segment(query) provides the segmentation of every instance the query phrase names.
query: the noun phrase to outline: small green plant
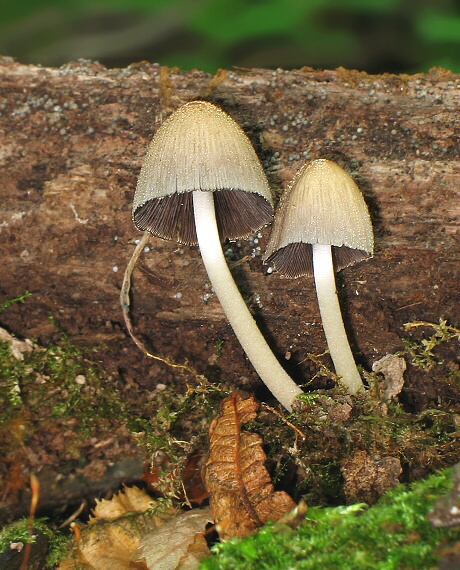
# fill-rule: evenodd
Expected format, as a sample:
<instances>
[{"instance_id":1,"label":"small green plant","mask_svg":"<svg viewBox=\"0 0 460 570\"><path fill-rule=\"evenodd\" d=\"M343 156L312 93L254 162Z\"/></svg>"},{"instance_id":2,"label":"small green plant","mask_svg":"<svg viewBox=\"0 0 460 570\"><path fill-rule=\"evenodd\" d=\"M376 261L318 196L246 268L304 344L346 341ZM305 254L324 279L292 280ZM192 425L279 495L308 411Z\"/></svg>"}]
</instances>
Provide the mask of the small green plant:
<instances>
[{"instance_id":1,"label":"small green plant","mask_svg":"<svg viewBox=\"0 0 460 570\"><path fill-rule=\"evenodd\" d=\"M1 303L0 304L0 313L2 312L12 305L16 303L22 303L27 299L32 296L32 293L26 292L26 293L15 298L6 300Z\"/></svg>"},{"instance_id":2,"label":"small green plant","mask_svg":"<svg viewBox=\"0 0 460 570\"><path fill-rule=\"evenodd\" d=\"M434 333L430 337L415 341L406 338L402 339L406 347L406 351L411 357L413 364L428 371L432 369L435 365L441 363L432 351L441 344L456 339L460 342L460 330L452 326L448 325L446 320L440 319L439 324L432 323L421 321L411 322L404 325L405 330L409 330L420 327L428 327L434 329Z\"/></svg>"}]
</instances>

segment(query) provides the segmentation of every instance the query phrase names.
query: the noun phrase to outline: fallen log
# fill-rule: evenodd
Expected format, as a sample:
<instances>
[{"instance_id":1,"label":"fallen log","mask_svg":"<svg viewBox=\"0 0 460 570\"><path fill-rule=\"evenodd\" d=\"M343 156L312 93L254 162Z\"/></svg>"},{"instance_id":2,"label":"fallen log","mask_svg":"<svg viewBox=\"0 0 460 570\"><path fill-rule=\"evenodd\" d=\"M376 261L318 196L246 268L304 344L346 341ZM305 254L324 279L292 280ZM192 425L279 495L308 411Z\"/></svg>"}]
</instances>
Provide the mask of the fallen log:
<instances>
[{"instance_id":1,"label":"fallen log","mask_svg":"<svg viewBox=\"0 0 460 570\"><path fill-rule=\"evenodd\" d=\"M441 69L414 76L372 75L343 69L319 71L308 68L293 71L254 69L219 71L215 76L199 71L184 72L143 62L123 69L108 69L94 62L76 61L59 68L40 68L4 58L0 60L0 226L2 249L1 300L7 300L31 291L26 303L13 305L0 314L0 324L16 334L46 343L60 334L49 318L50 313L75 344L103 346L100 353L105 365L150 388L158 382L177 381L175 372L142 356L126 334L118 298L124 269L140 236L131 222L131 205L137 177L150 137L169 113L186 102L200 97L218 104L244 128L259 154L274 192L278 195L305 160L323 157L335 160L355 178L370 208L375 232L376 250L373 259L343 270L338 276L339 293L357 361L369 369L374 360L401 347L404 322L418 320L436 322L442 317L459 326L458 281L460 207L458 185L460 171L459 126L460 76ZM210 287L197 248L182 246L153 237L133 280L133 325L154 352L177 362L190 361L201 372L208 373L216 362L234 384L259 383L236 340ZM311 363L305 361L306 354L323 352L326 347L312 278L288 280L268 272L261 259L270 230L266 227L250 240L224 244L235 278L274 351L300 384L308 382L312 374Z\"/></svg>"}]
</instances>

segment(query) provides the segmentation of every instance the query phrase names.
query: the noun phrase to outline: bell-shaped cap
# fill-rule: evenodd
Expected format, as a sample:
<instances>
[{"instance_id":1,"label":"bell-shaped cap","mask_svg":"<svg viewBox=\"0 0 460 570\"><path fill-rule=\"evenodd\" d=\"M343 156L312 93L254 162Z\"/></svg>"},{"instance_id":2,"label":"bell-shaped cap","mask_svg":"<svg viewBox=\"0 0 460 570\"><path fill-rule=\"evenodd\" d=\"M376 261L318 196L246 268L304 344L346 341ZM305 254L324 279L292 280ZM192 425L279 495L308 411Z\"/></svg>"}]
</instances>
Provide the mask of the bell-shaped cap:
<instances>
[{"instance_id":1,"label":"bell-shaped cap","mask_svg":"<svg viewBox=\"0 0 460 570\"><path fill-rule=\"evenodd\" d=\"M367 206L359 189L352 178L334 162L323 159L319 159L302 166L282 196L276 213L272 231L264 258L264 262L271 264L274 269L291 278L313 274L312 255L312 244L332 245L335 268L339 270L368 257L373 254L373 233L371 221Z\"/></svg>"},{"instance_id":2,"label":"bell-shaped cap","mask_svg":"<svg viewBox=\"0 0 460 570\"><path fill-rule=\"evenodd\" d=\"M133 202L133 222L138 229L145 230L165 239L171 239L187 244L196 244L197 240L194 222L192 192L197 190L214 192L216 216L221 238L235 239L245 237L270 222L273 215L273 203L270 189L259 160L246 134L229 115L211 103L203 101L193 101L182 106L166 120L153 137L141 170Z\"/></svg>"}]
</instances>

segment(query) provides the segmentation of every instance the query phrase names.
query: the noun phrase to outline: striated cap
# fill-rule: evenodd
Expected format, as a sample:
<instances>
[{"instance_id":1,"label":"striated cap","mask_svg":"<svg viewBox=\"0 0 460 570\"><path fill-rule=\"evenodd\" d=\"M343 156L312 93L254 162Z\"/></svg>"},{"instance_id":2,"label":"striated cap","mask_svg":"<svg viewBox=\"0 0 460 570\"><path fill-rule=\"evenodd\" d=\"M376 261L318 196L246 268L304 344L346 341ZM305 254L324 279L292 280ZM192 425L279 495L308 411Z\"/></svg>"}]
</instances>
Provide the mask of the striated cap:
<instances>
[{"instance_id":1,"label":"striated cap","mask_svg":"<svg viewBox=\"0 0 460 570\"><path fill-rule=\"evenodd\" d=\"M333 253L336 270L339 270L369 257L373 252L373 233L371 221L367 206L359 189L352 178L334 162L323 159L319 159L302 166L282 196L276 214L270 239L264 257L264 262L268 263L284 275L294 278L313 274L312 255L311 244L333 245Z\"/></svg>"},{"instance_id":2,"label":"striated cap","mask_svg":"<svg viewBox=\"0 0 460 570\"><path fill-rule=\"evenodd\" d=\"M214 192L216 216L221 238L235 239L245 237L270 222L273 215L273 201L268 183L259 160L246 134L229 115L211 103L203 101L193 101L182 106L166 120L153 137L141 170L135 194L132 213L135 226L140 230L146 230L165 239L171 239L187 244L196 244L197 240L194 222L192 192L198 190Z\"/></svg>"}]
</instances>

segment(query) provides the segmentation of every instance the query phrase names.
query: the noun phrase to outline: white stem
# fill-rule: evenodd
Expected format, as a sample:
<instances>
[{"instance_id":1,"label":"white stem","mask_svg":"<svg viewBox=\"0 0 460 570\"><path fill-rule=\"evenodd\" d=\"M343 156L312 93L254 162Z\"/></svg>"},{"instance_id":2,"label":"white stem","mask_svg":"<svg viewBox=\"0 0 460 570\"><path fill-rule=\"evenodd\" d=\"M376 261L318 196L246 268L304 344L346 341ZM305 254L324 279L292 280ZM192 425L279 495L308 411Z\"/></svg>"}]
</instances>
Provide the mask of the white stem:
<instances>
[{"instance_id":1,"label":"white stem","mask_svg":"<svg viewBox=\"0 0 460 570\"><path fill-rule=\"evenodd\" d=\"M234 332L250 361L260 377L275 397L287 410L291 411L294 398L303 392L284 370L268 346L238 289L229 270L220 242L215 215L213 193L209 191L193 191L193 200L196 229L201 254L209 279Z\"/></svg>"},{"instance_id":2,"label":"white stem","mask_svg":"<svg viewBox=\"0 0 460 570\"><path fill-rule=\"evenodd\" d=\"M356 394L363 385L361 378L356 366L349 344L345 330L336 291L332 254L330 245L313 244L313 266L318 302L323 326L329 350L336 372L341 378L342 382L351 394Z\"/></svg>"}]
</instances>

